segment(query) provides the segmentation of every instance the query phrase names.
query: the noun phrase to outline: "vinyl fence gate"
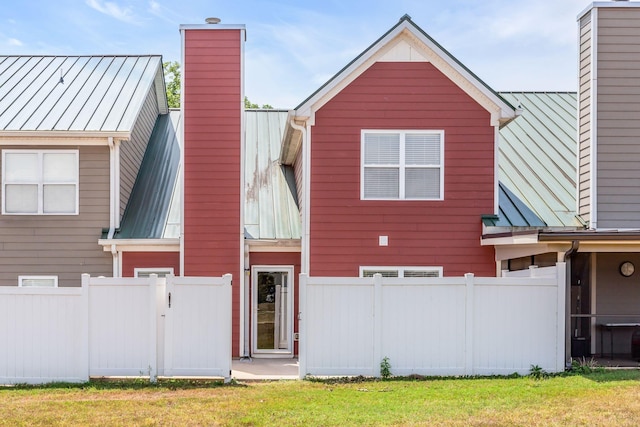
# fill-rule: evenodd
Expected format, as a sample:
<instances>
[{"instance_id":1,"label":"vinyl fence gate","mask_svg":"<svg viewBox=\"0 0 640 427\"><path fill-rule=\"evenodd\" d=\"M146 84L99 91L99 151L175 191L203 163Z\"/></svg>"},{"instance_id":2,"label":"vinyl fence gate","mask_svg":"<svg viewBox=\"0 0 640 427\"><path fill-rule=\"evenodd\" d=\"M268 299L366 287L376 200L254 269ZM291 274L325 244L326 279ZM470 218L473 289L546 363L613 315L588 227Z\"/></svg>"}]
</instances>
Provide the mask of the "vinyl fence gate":
<instances>
[{"instance_id":1,"label":"vinyl fence gate","mask_svg":"<svg viewBox=\"0 0 640 427\"><path fill-rule=\"evenodd\" d=\"M83 275L81 288L36 288L0 287L0 383L43 383L55 381L83 382L92 377L144 376L153 381L159 376L170 377L221 377L228 381L231 375L231 274L220 277L169 277L161 279L154 275L148 278L95 278Z\"/></svg>"}]
</instances>

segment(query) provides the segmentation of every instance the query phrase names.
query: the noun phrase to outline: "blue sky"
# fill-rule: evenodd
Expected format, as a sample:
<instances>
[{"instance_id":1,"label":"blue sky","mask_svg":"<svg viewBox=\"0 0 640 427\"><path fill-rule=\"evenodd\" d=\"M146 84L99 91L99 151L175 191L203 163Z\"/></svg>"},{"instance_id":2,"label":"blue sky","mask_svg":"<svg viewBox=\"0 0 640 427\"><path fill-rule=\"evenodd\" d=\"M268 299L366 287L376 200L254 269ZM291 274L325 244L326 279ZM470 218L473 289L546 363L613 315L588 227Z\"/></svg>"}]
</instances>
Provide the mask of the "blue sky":
<instances>
[{"instance_id":1,"label":"blue sky","mask_svg":"<svg viewBox=\"0 0 640 427\"><path fill-rule=\"evenodd\" d=\"M221 18L223 24L246 24L247 42L245 48L245 92L253 102L287 108L297 105L392 26L406 13L422 28L495 90L576 90L577 15L590 3L586 0L326 0L321 1L201 0L9 0L0 10L0 52L4 54L40 54L63 55L92 54L162 54L164 60L180 60L179 24L204 24L204 18L212 16Z\"/></svg>"}]
</instances>

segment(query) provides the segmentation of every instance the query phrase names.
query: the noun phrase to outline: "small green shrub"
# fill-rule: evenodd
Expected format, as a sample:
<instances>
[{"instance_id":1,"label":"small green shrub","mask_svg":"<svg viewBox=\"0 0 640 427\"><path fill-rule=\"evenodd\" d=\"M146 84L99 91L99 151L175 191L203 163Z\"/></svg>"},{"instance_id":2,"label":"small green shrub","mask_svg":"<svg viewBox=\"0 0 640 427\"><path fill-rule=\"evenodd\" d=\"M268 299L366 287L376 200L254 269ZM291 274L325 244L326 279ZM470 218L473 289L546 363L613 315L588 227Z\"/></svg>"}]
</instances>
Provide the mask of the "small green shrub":
<instances>
[{"instance_id":1,"label":"small green shrub","mask_svg":"<svg viewBox=\"0 0 640 427\"><path fill-rule=\"evenodd\" d=\"M604 368L598 365L594 358L587 359L584 357L580 358L572 358L571 363L571 368L570 372L577 375L590 374L596 372L603 372Z\"/></svg>"},{"instance_id":2,"label":"small green shrub","mask_svg":"<svg viewBox=\"0 0 640 427\"><path fill-rule=\"evenodd\" d=\"M391 370L391 365L388 357L385 356L382 360L380 364L380 374L382 378L383 379L387 379L391 378L392 375Z\"/></svg>"},{"instance_id":3,"label":"small green shrub","mask_svg":"<svg viewBox=\"0 0 640 427\"><path fill-rule=\"evenodd\" d=\"M534 379L539 380L547 378L549 375L547 372L538 365L531 365L529 373L529 376Z\"/></svg>"}]
</instances>

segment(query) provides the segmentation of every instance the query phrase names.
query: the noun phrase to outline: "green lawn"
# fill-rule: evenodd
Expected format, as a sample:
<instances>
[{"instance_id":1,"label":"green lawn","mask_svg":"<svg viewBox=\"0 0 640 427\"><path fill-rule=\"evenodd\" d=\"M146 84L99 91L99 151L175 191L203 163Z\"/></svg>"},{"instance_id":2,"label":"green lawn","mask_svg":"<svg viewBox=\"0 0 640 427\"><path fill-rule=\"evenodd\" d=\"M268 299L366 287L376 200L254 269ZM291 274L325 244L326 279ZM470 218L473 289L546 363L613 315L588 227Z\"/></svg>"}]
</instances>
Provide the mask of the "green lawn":
<instances>
[{"instance_id":1,"label":"green lawn","mask_svg":"<svg viewBox=\"0 0 640 427\"><path fill-rule=\"evenodd\" d=\"M0 389L0 425L256 425L323 425L426 425L551 426L556 425L579 426L640 426L640 370L598 372L582 376L561 376L538 380L527 377L523 378L400 380L349 382L323 382L301 381L251 383L222 386L210 384L168 383L152 386L134 382L123 384L90 383L81 386L9 387Z\"/></svg>"}]
</instances>

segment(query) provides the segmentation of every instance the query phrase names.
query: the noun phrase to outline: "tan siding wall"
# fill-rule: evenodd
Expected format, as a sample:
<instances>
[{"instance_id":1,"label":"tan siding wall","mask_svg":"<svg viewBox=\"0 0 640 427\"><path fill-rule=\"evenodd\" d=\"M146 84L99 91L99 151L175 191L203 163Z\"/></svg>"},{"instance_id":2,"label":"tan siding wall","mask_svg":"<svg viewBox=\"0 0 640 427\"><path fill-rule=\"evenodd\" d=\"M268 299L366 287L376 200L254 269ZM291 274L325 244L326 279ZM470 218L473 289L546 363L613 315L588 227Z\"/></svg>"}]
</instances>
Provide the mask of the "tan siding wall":
<instances>
[{"instance_id":1,"label":"tan siding wall","mask_svg":"<svg viewBox=\"0 0 640 427\"><path fill-rule=\"evenodd\" d=\"M79 215L61 216L42 215L36 216L12 215L0 215L0 286L17 286L18 275L57 275L59 279L59 286L80 286L82 273L88 273L92 275L112 275L112 255L103 250L98 244L102 229L109 227L109 148L105 146L99 147L80 147L79 208ZM78 147L60 147L60 149L78 149ZM22 149L25 147L2 147L6 148ZM40 147L45 150L52 147Z\"/></svg>"},{"instance_id":2,"label":"tan siding wall","mask_svg":"<svg viewBox=\"0 0 640 427\"><path fill-rule=\"evenodd\" d=\"M598 13L598 107L597 135L598 177L597 194L598 228L640 228L640 190L637 184L640 180L640 151L638 147L638 136L640 132L640 53L640 8L599 8Z\"/></svg>"},{"instance_id":3,"label":"tan siding wall","mask_svg":"<svg viewBox=\"0 0 640 427\"><path fill-rule=\"evenodd\" d=\"M590 135L591 123L591 65L592 61L591 24L590 14L584 17L580 22L580 38L579 53L580 57L579 70L579 114L578 118L579 122L579 152L578 185L578 212L585 220L590 221L590 190L591 186L590 177L590 166L591 162L590 155L591 139Z\"/></svg>"},{"instance_id":4,"label":"tan siding wall","mask_svg":"<svg viewBox=\"0 0 640 427\"><path fill-rule=\"evenodd\" d=\"M159 113L157 104L155 87L152 86L146 99L142 109L133 127L131 140L125 142L121 145L120 152L120 216L124 213L130 195L151 134Z\"/></svg>"}]
</instances>

